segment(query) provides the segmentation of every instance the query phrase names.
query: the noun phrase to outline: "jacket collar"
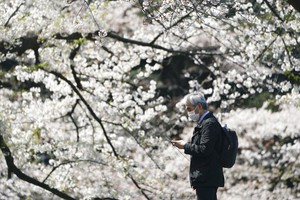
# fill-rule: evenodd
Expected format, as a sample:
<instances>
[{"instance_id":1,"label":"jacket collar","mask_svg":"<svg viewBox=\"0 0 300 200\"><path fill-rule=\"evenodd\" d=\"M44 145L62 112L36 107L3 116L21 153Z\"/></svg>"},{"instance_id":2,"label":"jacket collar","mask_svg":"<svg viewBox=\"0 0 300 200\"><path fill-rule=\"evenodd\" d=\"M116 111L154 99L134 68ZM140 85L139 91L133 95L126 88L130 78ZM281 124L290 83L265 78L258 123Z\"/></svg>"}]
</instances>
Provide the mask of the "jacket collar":
<instances>
[{"instance_id":1,"label":"jacket collar","mask_svg":"<svg viewBox=\"0 0 300 200\"><path fill-rule=\"evenodd\" d=\"M210 111L208 111L202 115L199 120L197 124L197 127L201 127L203 121L207 119L208 118L212 117L213 115L214 114Z\"/></svg>"},{"instance_id":2,"label":"jacket collar","mask_svg":"<svg viewBox=\"0 0 300 200\"><path fill-rule=\"evenodd\" d=\"M203 121L207 114L208 116L209 112L210 111L206 111L200 118L198 122L198 123L202 123L200 122Z\"/></svg>"}]
</instances>

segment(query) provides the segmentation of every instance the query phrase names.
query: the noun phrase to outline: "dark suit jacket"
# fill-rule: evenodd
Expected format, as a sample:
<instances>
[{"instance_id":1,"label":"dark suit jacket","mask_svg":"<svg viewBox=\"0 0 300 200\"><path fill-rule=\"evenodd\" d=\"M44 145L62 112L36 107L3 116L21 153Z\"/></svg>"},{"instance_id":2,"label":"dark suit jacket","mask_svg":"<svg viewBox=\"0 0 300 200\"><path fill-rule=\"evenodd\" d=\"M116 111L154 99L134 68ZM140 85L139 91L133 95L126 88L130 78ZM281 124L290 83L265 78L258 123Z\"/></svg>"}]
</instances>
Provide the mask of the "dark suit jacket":
<instances>
[{"instance_id":1,"label":"dark suit jacket","mask_svg":"<svg viewBox=\"0 0 300 200\"><path fill-rule=\"evenodd\" d=\"M191 141L184 146L184 153L191 155L190 166L190 180L192 188L205 187L224 187L224 180L223 169L220 163L219 156L221 151L222 141L222 132L221 127L217 120L210 111L205 117L194 129L193 135Z\"/></svg>"}]
</instances>

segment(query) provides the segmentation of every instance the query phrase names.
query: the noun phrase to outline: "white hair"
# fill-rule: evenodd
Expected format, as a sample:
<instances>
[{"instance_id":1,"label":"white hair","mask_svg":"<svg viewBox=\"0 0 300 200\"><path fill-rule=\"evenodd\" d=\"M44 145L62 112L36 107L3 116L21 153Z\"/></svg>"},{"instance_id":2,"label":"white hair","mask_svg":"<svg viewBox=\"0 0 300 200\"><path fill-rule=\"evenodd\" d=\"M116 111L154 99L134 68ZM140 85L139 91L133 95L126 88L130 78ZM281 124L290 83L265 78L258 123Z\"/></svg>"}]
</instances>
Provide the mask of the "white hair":
<instances>
[{"instance_id":1,"label":"white hair","mask_svg":"<svg viewBox=\"0 0 300 200\"><path fill-rule=\"evenodd\" d=\"M185 104L189 103L195 106L200 104L203 108L203 109L207 110L208 106L205 98L201 93L193 93L186 95L183 100L184 105Z\"/></svg>"}]
</instances>

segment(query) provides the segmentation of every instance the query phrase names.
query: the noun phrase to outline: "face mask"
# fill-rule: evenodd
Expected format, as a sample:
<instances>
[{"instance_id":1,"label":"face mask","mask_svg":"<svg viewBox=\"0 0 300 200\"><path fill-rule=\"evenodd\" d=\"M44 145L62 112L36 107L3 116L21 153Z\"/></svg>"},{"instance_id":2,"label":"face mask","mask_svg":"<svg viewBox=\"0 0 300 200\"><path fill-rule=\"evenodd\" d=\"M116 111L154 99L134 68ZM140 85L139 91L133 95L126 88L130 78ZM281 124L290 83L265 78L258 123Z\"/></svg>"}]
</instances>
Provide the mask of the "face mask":
<instances>
[{"instance_id":1,"label":"face mask","mask_svg":"<svg viewBox=\"0 0 300 200\"><path fill-rule=\"evenodd\" d=\"M198 121L200 117L200 115L195 113L195 110L194 110L190 112L188 112L188 117L193 121Z\"/></svg>"}]
</instances>

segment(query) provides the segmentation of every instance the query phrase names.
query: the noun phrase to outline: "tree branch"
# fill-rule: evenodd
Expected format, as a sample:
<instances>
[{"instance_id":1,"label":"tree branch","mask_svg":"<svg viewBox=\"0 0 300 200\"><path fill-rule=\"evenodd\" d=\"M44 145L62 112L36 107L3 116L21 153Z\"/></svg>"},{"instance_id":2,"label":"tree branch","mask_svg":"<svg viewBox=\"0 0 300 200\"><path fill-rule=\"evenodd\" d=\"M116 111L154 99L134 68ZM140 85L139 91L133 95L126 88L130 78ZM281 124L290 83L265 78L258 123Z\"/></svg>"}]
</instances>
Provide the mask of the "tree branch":
<instances>
[{"instance_id":1,"label":"tree branch","mask_svg":"<svg viewBox=\"0 0 300 200\"><path fill-rule=\"evenodd\" d=\"M107 36L105 36L116 40L125 43L136 45L148 47L161 50L172 53L188 54L188 51L183 51L165 48L165 47L158 45L140 41L127 38L120 36L117 34L113 32L107 32ZM70 40L68 41L79 39L83 37L81 34L81 33L76 32L69 35L65 35L60 33L55 34L54 37L56 39L61 39ZM97 39L93 38L96 36L94 35L98 35L99 31L97 31L93 33L89 33L86 37L86 39L94 41Z\"/></svg>"},{"instance_id":2,"label":"tree branch","mask_svg":"<svg viewBox=\"0 0 300 200\"><path fill-rule=\"evenodd\" d=\"M62 163L61 163L58 165L53 167L53 169L51 171L46 177L43 181L43 183L47 181L47 180L55 170L64 165L73 164L71 163L85 162L89 162L99 164L106 165L106 164L93 160L77 160L75 161L66 161Z\"/></svg>"},{"instance_id":3,"label":"tree branch","mask_svg":"<svg viewBox=\"0 0 300 200\"><path fill-rule=\"evenodd\" d=\"M289 61L291 66L293 66L293 62L292 62L290 54L288 48L288 46L287 46L285 41L283 37L281 37L283 43L287 54L288 56Z\"/></svg>"},{"instance_id":4,"label":"tree branch","mask_svg":"<svg viewBox=\"0 0 300 200\"><path fill-rule=\"evenodd\" d=\"M48 71L44 70L49 73L50 73L63 80L68 84L79 97L80 99L84 104L94 119L98 122L101 127L105 137L108 143L112 149L113 153L114 153L115 157L119 158L119 156L114 147L103 125L102 121L95 113L89 104L82 95L74 84L69 80L61 74L57 72L53 71L48 72Z\"/></svg>"},{"instance_id":5,"label":"tree branch","mask_svg":"<svg viewBox=\"0 0 300 200\"><path fill-rule=\"evenodd\" d=\"M174 53L182 53L186 54L188 52L182 51L180 51L166 48L162 46L145 42L134 40L126 38L120 36L115 33L111 32L107 32L107 37L120 41L126 43L128 43L141 46L150 47L156 49L163 50L167 52Z\"/></svg>"},{"instance_id":6,"label":"tree branch","mask_svg":"<svg viewBox=\"0 0 300 200\"><path fill-rule=\"evenodd\" d=\"M1 41L0 44L0 52L4 54L7 54L8 52L13 53L17 53L18 55L19 56L23 54L26 50L31 49L34 51L35 59L35 63L36 65L40 63L38 50L40 46L40 44L38 40L38 35L37 35L34 33L28 33L27 36L24 36L16 39L12 42L16 42L16 44L11 44L6 41Z\"/></svg>"},{"instance_id":7,"label":"tree branch","mask_svg":"<svg viewBox=\"0 0 300 200\"><path fill-rule=\"evenodd\" d=\"M9 171L8 178L10 178L12 173L14 173L16 176L22 180L37 186L42 188L64 199L70 200L74 200L76 199L72 197L67 194L60 191L54 188L52 188L48 185L33 178L25 174L18 168L16 166L14 163L14 158L12 157L10 149L9 149L4 140L2 134L0 134L0 147L3 154L5 158L7 166Z\"/></svg>"},{"instance_id":8,"label":"tree branch","mask_svg":"<svg viewBox=\"0 0 300 200\"><path fill-rule=\"evenodd\" d=\"M4 25L4 27L8 27L8 25L13 16L15 16L18 11L23 4L24 6L24 0L23 2L19 4L19 5L16 9L10 16Z\"/></svg>"},{"instance_id":9,"label":"tree branch","mask_svg":"<svg viewBox=\"0 0 300 200\"><path fill-rule=\"evenodd\" d=\"M111 147L115 157L119 160L120 160L120 156L119 155L116 151L105 129L101 119L97 116L91 107L72 82L65 77L61 74L57 72L52 71L48 72L47 70L47 72L52 74L68 83L68 84L79 97L81 101L82 101L89 111L92 116L100 125L103 131L105 137L110 146ZM133 178L131 174L127 172L127 176L130 177L130 178L134 184L142 193L145 197L146 199L150 199L144 191L138 184L136 180ZM128 171L125 168L124 167L124 172Z\"/></svg>"},{"instance_id":10,"label":"tree branch","mask_svg":"<svg viewBox=\"0 0 300 200\"><path fill-rule=\"evenodd\" d=\"M277 39L277 37L275 38L271 41L269 45L265 46L265 47L262 52L258 55L254 61L255 63L258 59L262 58L260 57L263 56L265 53L270 47L270 46L274 45L273 44Z\"/></svg>"},{"instance_id":11,"label":"tree branch","mask_svg":"<svg viewBox=\"0 0 300 200\"><path fill-rule=\"evenodd\" d=\"M140 187L137 181L133 178L131 174L127 173L127 176L131 179L134 184L141 192L145 197L147 200L151 200L150 199L145 192L143 188Z\"/></svg>"},{"instance_id":12,"label":"tree branch","mask_svg":"<svg viewBox=\"0 0 300 200\"><path fill-rule=\"evenodd\" d=\"M78 89L79 88L81 90L83 90L83 87L80 80L77 75L77 73L76 73L74 64L71 64L70 68L71 67L72 74L76 83ZM78 46L71 51L69 58L71 61L71 63L74 63L74 59L81 46L80 43Z\"/></svg>"},{"instance_id":13,"label":"tree branch","mask_svg":"<svg viewBox=\"0 0 300 200\"><path fill-rule=\"evenodd\" d=\"M169 27L165 28L165 30L158 34L150 43L150 44L154 44L157 39L162 35L163 35L164 32L171 29L172 28L182 22L183 22L184 19L190 16L190 14L194 11L191 11L182 17L177 21L171 25Z\"/></svg>"},{"instance_id":14,"label":"tree branch","mask_svg":"<svg viewBox=\"0 0 300 200\"><path fill-rule=\"evenodd\" d=\"M76 129L77 137L77 142L79 142L79 127L76 122L73 116L71 115L73 114L75 109L79 102L79 99L77 99L71 110L71 111L68 112L67 115L68 116L70 117Z\"/></svg>"},{"instance_id":15,"label":"tree branch","mask_svg":"<svg viewBox=\"0 0 300 200\"><path fill-rule=\"evenodd\" d=\"M271 5L267 0L263 0L269 8L274 15L281 21L284 22L284 21L277 12Z\"/></svg>"}]
</instances>

